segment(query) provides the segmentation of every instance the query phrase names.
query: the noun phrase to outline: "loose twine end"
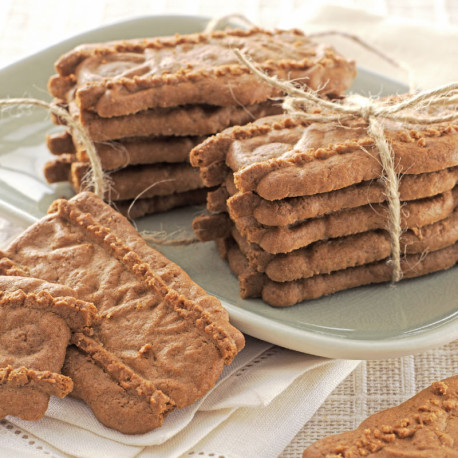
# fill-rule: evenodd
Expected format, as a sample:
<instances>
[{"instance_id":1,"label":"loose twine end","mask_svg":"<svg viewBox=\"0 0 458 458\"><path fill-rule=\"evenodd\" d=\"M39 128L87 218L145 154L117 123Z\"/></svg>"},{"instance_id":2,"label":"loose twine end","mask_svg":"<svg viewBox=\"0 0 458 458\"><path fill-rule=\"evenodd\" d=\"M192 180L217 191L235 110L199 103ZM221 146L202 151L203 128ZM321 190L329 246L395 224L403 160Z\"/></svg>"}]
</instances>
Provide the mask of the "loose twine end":
<instances>
[{"instance_id":1,"label":"loose twine end","mask_svg":"<svg viewBox=\"0 0 458 458\"><path fill-rule=\"evenodd\" d=\"M91 184L94 189L94 193L103 199L108 187L103 171L100 159L97 153L94 145L83 126L76 120L64 109L54 104L49 103L39 99L31 98L12 98L8 99L0 99L0 107L25 106L35 106L43 108L49 112L64 120L71 130L75 140L85 148L90 162L90 169L87 177L84 181Z\"/></svg>"}]
</instances>

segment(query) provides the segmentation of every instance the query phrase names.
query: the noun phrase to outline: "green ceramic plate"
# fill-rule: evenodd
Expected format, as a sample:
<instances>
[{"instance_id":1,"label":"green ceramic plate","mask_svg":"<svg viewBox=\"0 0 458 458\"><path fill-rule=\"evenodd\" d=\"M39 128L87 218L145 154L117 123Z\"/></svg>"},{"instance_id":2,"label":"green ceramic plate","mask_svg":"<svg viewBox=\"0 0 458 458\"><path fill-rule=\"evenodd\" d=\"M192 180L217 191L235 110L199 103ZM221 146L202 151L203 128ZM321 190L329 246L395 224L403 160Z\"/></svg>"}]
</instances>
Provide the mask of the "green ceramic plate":
<instances>
[{"instance_id":1,"label":"green ceramic plate","mask_svg":"<svg viewBox=\"0 0 458 458\"><path fill-rule=\"evenodd\" d=\"M365 359L394 357L423 351L458 338L458 268L418 279L404 281L395 287L384 285L361 287L284 309L275 309L258 300L242 300L239 296L237 280L219 257L213 244L207 243L183 248L167 248L162 251L187 271L191 277L210 293L218 297L229 311L233 323L246 333L258 338L296 350L328 357ZM51 159L44 142L46 133L60 130L50 122L46 113L37 109L20 109L1 114L0 122L0 211L19 223L28 224L45 213L49 204L56 198L74 194L68 185L51 186L45 183L42 174L43 163ZM101 28L75 37L18 62L0 71L0 97L29 96L49 99L46 89L47 78L53 73L53 63L60 55L79 43L200 31L207 21L202 17L159 16L141 18ZM138 229L175 231L183 228L191 234L191 219L202 210L197 207L191 207L137 220ZM406 91L402 85L360 68L353 90L359 92L385 95Z\"/></svg>"}]
</instances>

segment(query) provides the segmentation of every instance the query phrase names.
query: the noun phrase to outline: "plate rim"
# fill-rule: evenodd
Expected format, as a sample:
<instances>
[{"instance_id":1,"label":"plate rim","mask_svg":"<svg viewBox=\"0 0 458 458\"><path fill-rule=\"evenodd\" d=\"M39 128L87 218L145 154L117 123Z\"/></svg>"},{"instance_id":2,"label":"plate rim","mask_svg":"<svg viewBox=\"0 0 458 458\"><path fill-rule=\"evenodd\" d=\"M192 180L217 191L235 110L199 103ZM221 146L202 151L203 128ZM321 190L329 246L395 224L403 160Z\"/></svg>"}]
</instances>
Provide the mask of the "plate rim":
<instances>
[{"instance_id":1,"label":"plate rim","mask_svg":"<svg viewBox=\"0 0 458 458\"><path fill-rule=\"evenodd\" d=\"M376 340L354 339L323 334L290 326L282 322L277 322L272 319L235 306L223 298L217 297L221 302L228 312L232 323L244 332L254 337L297 351L330 358L358 359L381 359L404 356L425 351L450 342L458 338L458 316L452 318L446 322L426 331L419 333ZM43 54L56 52L64 46L75 46L75 42L79 40L90 40L90 35L107 30L112 31L121 25L125 27L133 26L140 22L146 22L159 19L166 21L171 19L178 20L201 22L208 21L208 17L197 15L168 14L170 15L152 15L136 17L118 21L88 30L74 35L52 45L30 54L0 68L0 77L4 72L14 71L14 68L26 64L28 60L38 58ZM24 222L27 226L34 222L35 218L24 210L14 207L0 195L0 210ZM372 75L400 86L404 84L383 75L378 74L359 66L358 71L368 75ZM252 318L247 321L247 316Z\"/></svg>"}]
</instances>

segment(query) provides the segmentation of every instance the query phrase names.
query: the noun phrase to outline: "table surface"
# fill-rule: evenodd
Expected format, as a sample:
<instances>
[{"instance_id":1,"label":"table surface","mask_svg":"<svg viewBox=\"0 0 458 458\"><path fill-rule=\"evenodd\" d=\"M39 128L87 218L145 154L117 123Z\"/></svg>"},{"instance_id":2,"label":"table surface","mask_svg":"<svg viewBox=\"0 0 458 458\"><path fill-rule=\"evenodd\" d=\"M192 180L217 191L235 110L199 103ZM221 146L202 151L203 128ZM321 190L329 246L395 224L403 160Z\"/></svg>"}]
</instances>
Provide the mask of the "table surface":
<instances>
[{"instance_id":1,"label":"table surface","mask_svg":"<svg viewBox=\"0 0 458 458\"><path fill-rule=\"evenodd\" d=\"M289 0L278 1L265 0L221 2L213 0L131 0L127 2L77 0L3 0L0 18L0 68L16 60L78 33L123 19L154 14L197 14L209 16L220 16L236 12L243 14L255 23L267 27L272 27L283 21L299 7L312 6L313 1ZM455 375L458 368L458 340L448 345L418 355L389 360L363 362L330 396L314 416L302 429L280 456L285 457L299 457L306 446L323 436L354 428L371 413L400 403L428 385L435 380ZM378 14L398 16L440 26L456 26L458 22L458 2L451 0L344 0L332 3L343 6L358 7Z\"/></svg>"}]
</instances>

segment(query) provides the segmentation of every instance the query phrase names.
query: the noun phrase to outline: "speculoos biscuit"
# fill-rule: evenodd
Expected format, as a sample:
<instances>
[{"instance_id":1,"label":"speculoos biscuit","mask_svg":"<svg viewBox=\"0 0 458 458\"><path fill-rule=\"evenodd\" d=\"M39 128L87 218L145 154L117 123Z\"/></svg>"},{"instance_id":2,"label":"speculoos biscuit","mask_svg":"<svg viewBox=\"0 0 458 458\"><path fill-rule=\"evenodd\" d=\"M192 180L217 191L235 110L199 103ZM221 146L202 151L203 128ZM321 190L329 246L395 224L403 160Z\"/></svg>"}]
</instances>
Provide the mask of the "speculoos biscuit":
<instances>
[{"instance_id":1,"label":"speculoos biscuit","mask_svg":"<svg viewBox=\"0 0 458 458\"><path fill-rule=\"evenodd\" d=\"M303 458L320 458L331 457L335 458L352 457L423 457L433 458L457 456L458 430L457 422L458 408L458 376L453 376L444 380L435 382L430 386L398 406L377 413L365 419L356 430L343 433L321 439L310 446L303 453Z\"/></svg>"},{"instance_id":2,"label":"speculoos biscuit","mask_svg":"<svg viewBox=\"0 0 458 458\"><path fill-rule=\"evenodd\" d=\"M150 38L81 45L63 55L55 64L57 74L49 80L48 89L57 98L67 101L74 99L80 110L92 111L102 117L130 115L155 107L172 107L186 105L204 104L221 106L252 105L265 101L278 92L271 86L262 82L237 60L232 48L236 47L249 55L262 69L281 78L295 79L324 94L340 95L349 88L356 72L354 62L347 61L327 45L313 43L299 30L281 31L270 31L254 28L248 31L230 30L169 37Z\"/></svg>"},{"instance_id":3,"label":"speculoos biscuit","mask_svg":"<svg viewBox=\"0 0 458 458\"><path fill-rule=\"evenodd\" d=\"M237 189L242 192L254 191L262 198L272 201L286 198L324 193L380 178L382 171L373 140L368 136L366 122L354 121L345 125L311 124L304 121L290 118L285 115L273 119L259 120L255 123L224 131L208 139L191 151L191 163L195 166L205 166L218 160L223 161L234 173L234 179ZM447 169L458 165L458 152L456 146L456 126L450 125L421 126L408 130L399 123L385 122L385 134L392 147L397 173L414 175ZM300 148L294 147L301 140Z\"/></svg>"},{"instance_id":4,"label":"speculoos biscuit","mask_svg":"<svg viewBox=\"0 0 458 458\"><path fill-rule=\"evenodd\" d=\"M189 153L192 148L203 141L205 137L141 137L137 138L129 138L108 142L96 143L95 147L102 166L103 170L108 171L116 170L120 168L132 165L163 163L172 163L189 162ZM79 145L74 143L70 131L64 131L63 133L47 135L47 146L51 153L55 155L70 154L76 154L76 160L80 162L89 162L86 150Z\"/></svg>"},{"instance_id":5,"label":"speculoos biscuit","mask_svg":"<svg viewBox=\"0 0 458 458\"><path fill-rule=\"evenodd\" d=\"M230 267L239 280L240 293L242 298L261 297L266 303L276 307L288 307L304 301L318 298L358 286L387 282L391 280L392 269L387 259L331 272L330 274L315 275L308 278L303 278L293 281L278 282L270 280L265 274L257 271L252 267L237 245L232 241L217 241L221 253L226 256ZM458 262L458 242L444 248L424 254L409 254L401 257L401 267L403 274L403 278L412 278L451 268Z\"/></svg>"}]
</instances>

